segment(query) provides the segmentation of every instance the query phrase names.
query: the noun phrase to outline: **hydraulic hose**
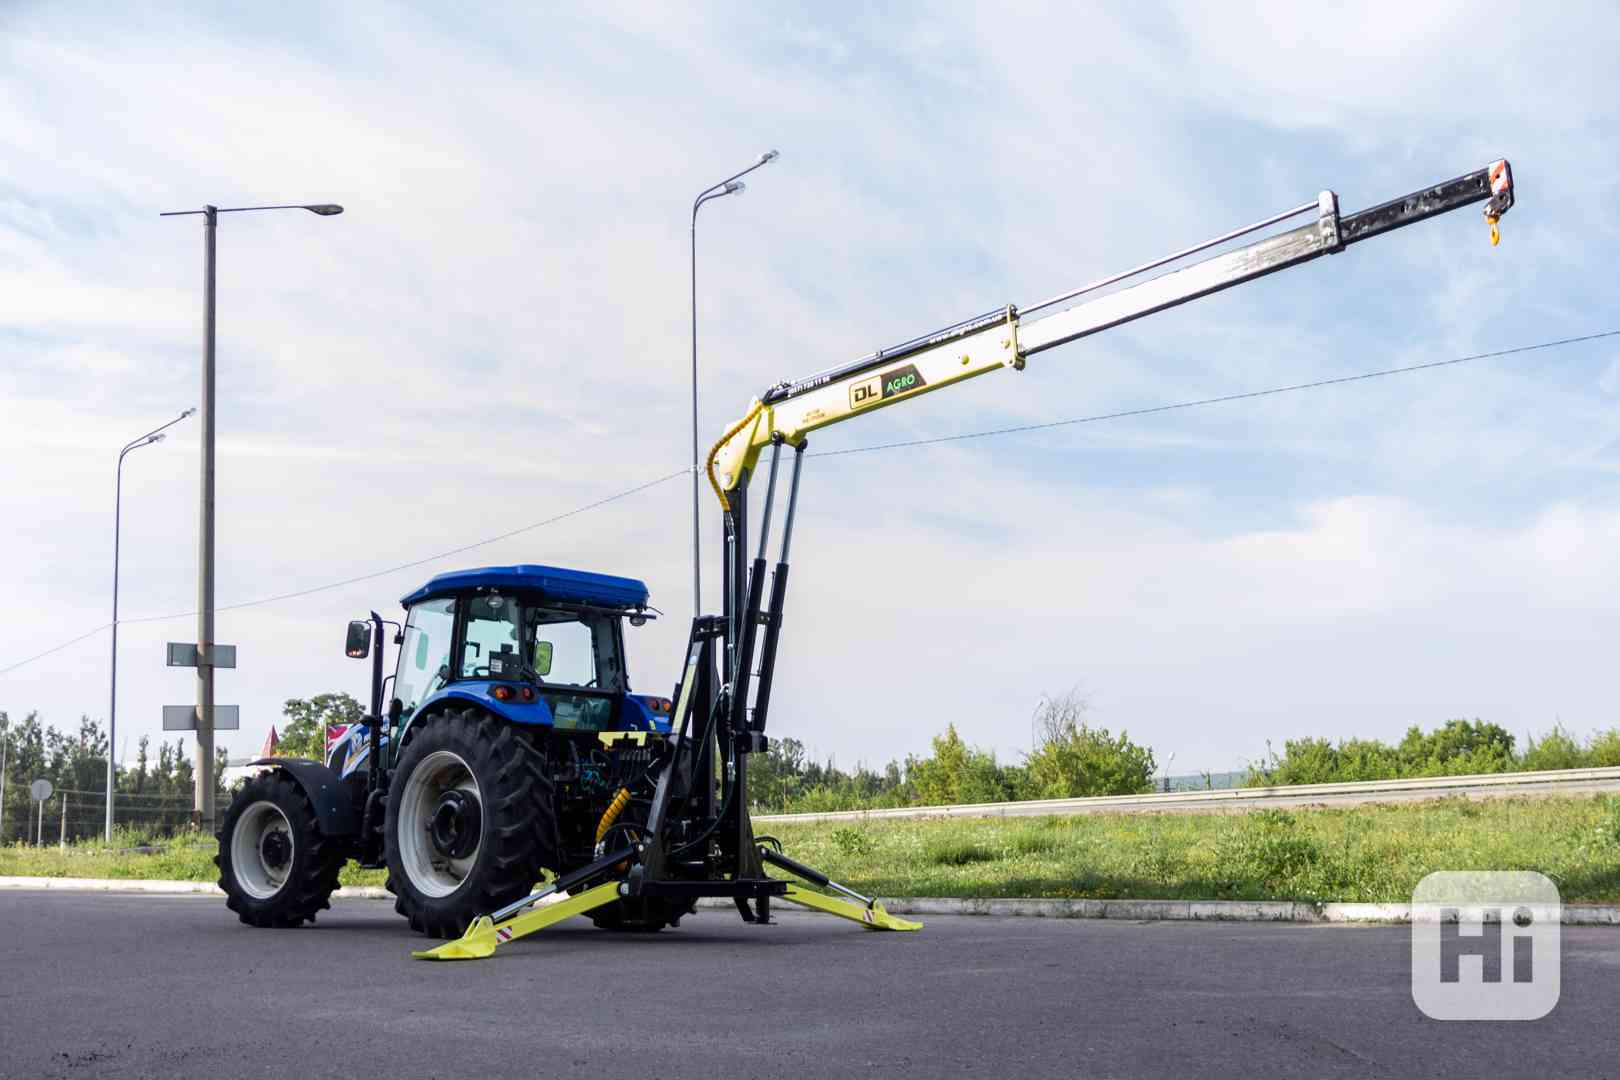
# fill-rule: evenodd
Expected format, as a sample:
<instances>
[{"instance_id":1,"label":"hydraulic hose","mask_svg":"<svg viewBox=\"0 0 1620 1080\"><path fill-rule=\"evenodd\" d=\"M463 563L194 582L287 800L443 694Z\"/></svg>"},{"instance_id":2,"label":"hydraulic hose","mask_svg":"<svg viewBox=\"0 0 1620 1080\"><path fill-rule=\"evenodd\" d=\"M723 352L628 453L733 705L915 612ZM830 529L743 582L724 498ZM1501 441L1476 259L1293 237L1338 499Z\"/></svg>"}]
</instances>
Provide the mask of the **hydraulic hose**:
<instances>
[{"instance_id":1,"label":"hydraulic hose","mask_svg":"<svg viewBox=\"0 0 1620 1080\"><path fill-rule=\"evenodd\" d=\"M706 470L709 481L724 511L729 512L731 508L729 501L715 475L715 461L718 454L728 441L753 421L765 407L759 399L755 399L748 413L741 419L732 425L711 449L707 457Z\"/></svg>"},{"instance_id":2,"label":"hydraulic hose","mask_svg":"<svg viewBox=\"0 0 1620 1080\"><path fill-rule=\"evenodd\" d=\"M595 843L600 845L610 829L631 799L629 788L620 788L610 803L596 828Z\"/></svg>"}]
</instances>

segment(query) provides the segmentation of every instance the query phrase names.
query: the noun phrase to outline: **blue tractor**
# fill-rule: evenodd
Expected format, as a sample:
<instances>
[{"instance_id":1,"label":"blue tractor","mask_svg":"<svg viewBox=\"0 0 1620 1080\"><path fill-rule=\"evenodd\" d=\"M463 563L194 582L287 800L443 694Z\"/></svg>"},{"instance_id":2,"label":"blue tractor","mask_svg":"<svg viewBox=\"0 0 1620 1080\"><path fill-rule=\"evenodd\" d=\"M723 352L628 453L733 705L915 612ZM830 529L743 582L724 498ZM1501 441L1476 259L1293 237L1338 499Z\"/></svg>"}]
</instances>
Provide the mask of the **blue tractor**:
<instances>
[{"instance_id":1,"label":"blue tractor","mask_svg":"<svg viewBox=\"0 0 1620 1080\"><path fill-rule=\"evenodd\" d=\"M386 621L376 615L349 625L348 656L373 659L371 715L343 735L324 762L276 759L236 797L223 820L217 861L230 908L254 926L297 926L325 908L345 860L387 869L397 909L420 932L439 937L459 936L473 919L522 898L544 874L558 875L592 863L606 847L643 830L670 730L671 699L632 693L625 662L624 623L640 627L650 616L646 585L628 578L532 564L445 572L403 598L406 620L393 637L399 647L395 675L382 677ZM677 920L691 906L644 898L609 904L590 913L600 926L653 931ZM381 705L390 678L393 690L386 710Z\"/></svg>"}]
</instances>

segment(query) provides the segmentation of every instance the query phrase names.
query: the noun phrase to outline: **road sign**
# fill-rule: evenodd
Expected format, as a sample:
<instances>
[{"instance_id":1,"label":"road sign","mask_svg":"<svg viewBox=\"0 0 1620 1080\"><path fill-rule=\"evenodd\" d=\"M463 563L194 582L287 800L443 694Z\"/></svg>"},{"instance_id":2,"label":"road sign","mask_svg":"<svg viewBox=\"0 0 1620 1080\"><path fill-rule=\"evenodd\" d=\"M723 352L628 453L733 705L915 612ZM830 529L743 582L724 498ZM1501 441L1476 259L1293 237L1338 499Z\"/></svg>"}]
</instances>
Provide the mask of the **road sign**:
<instances>
[{"instance_id":1,"label":"road sign","mask_svg":"<svg viewBox=\"0 0 1620 1080\"><path fill-rule=\"evenodd\" d=\"M167 647L167 665L173 667L199 667L199 650L197 644L186 642L168 642ZM210 648L209 665L215 668L236 668L236 646L216 643Z\"/></svg>"},{"instance_id":2,"label":"road sign","mask_svg":"<svg viewBox=\"0 0 1620 1080\"><path fill-rule=\"evenodd\" d=\"M42 803L51 797L53 786L48 779L35 779L30 786L30 793L33 800Z\"/></svg>"},{"instance_id":3,"label":"road sign","mask_svg":"<svg viewBox=\"0 0 1620 1080\"><path fill-rule=\"evenodd\" d=\"M163 706L163 731L197 731L197 707L193 705ZM214 730L239 730L239 705L214 705Z\"/></svg>"}]
</instances>

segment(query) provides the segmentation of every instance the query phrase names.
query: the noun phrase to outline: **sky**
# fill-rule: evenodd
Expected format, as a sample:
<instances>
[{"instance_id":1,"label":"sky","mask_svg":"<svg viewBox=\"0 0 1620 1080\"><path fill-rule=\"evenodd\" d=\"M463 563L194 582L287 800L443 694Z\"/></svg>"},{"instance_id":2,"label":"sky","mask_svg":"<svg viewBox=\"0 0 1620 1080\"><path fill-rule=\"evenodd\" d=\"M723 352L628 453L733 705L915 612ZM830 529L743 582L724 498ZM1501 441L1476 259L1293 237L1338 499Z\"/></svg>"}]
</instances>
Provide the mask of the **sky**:
<instances>
[{"instance_id":1,"label":"sky","mask_svg":"<svg viewBox=\"0 0 1620 1080\"><path fill-rule=\"evenodd\" d=\"M1620 336L1290 394L1019 434L856 453L834 451L1132 410L1618 330L1620 16L1611 5L1368 4L1328 22L1285 3L1129 5L483 5L475 18L447 4L102 5L11 1L0 12L0 594L0 709L65 726L107 715L114 462L121 445L198 403L201 365L201 224L166 210L332 201L346 212L227 214L218 229L218 640L238 645L239 668L218 674L218 700L242 708L232 754L255 751L286 699L342 690L364 699L370 667L342 656L343 628L447 569L533 561L644 578L665 617L628 635L634 688L669 693L691 615L689 208L697 192L778 148L744 193L705 205L697 231L701 425L705 447L766 387L1005 304L1033 302L1336 190L1347 213L1509 157L1520 197L1494 249L1474 207L1031 359L1023 373L996 373L812 436L770 727L845 767L922 753L947 723L1008 762L1029 749L1032 713L1046 695L1081 694L1093 722L1150 746L1173 773L1238 768L1298 736L1398 738L1407 727L1473 716L1525 733L1614 726L1612 646L1620 633ZM195 640L199 446L195 417L125 459L117 750L160 732L161 706L194 701L193 672L164 667L164 642ZM718 509L703 495L705 606L718 607Z\"/></svg>"}]
</instances>

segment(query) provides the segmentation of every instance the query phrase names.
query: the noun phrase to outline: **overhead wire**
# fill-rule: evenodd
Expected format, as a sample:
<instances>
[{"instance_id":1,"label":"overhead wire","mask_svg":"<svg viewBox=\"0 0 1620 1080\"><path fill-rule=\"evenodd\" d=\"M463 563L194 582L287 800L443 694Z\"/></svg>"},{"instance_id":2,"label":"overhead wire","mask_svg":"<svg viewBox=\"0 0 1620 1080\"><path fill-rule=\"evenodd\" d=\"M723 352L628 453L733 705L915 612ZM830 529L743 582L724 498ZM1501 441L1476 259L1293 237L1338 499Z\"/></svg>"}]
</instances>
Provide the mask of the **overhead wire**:
<instances>
[{"instance_id":1,"label":"overhead wire","mask_svg":"<svg viewBox=\"0 0 1620 1080\"><path fill-rule=\"evenodd\" d=\"M1509 356L1620 336L1620 328L1456 357L1262 389L1038 423L1007 426L962 433L811 452L813 457L834 457L1050 430L1064 427L1150 415L1359 382L1401 374L1450 367L1474 361ZM691 466L684 467L592 502L500 534L378 570L311 587L215 607L216 612L240 610L315 594L382 577L486 546L594 510L691 473ZM0 677L111 628L109 622L27 658L0 669ZM163 615L122 619L119 623L152 623L196 616L196 610Z\"/></svg>"},{"instance_id":2,"label":"overhead wire","mask_svg":"<svg viewBox=\"0 0 1620 1080\"><path fill-rule=\"evenodd\" d=\"M328 583L294 591L215 607L216 612L233 611L306 596L381 577L499 542L598 508L690 473L689 466L677 471L548 518L484 539L375 571ZM166 615L123 619L120 623L136 623L155 622L194 616L198 613L194 610Z\"/></svg>"},{"instance_id":3,"label":"overhead wire","mask_svg":"<svg viewBox=\"0 0 1620 1080\"><path fill-rule=\"evenodd\" d=\"M1039 431L1103 421L1135 417L1369 380L1394 375L1447 367L1477 360L1500 357L1616 336L1620 336L1620 329L1616 329L1540 343L1403 366L1264 389L1190 400L1155 406L1109 412L1054 421L1004 427L957 434L898 441L809 453L813 457L831 457Z\"/></svg>"}]
</instances>

